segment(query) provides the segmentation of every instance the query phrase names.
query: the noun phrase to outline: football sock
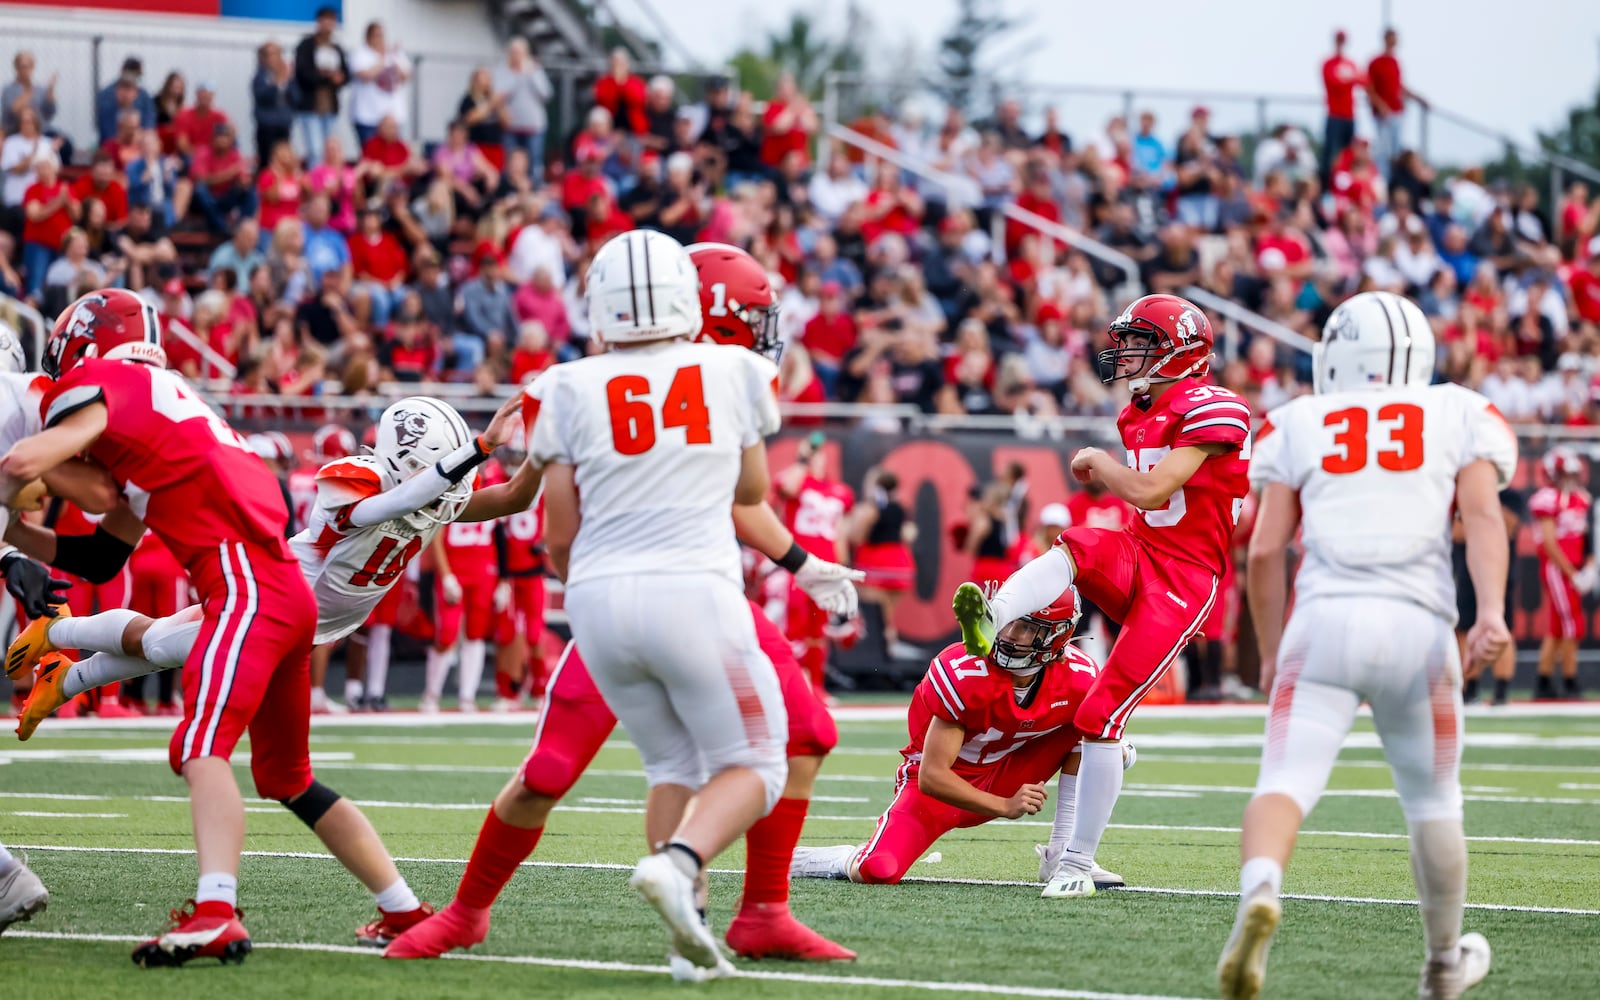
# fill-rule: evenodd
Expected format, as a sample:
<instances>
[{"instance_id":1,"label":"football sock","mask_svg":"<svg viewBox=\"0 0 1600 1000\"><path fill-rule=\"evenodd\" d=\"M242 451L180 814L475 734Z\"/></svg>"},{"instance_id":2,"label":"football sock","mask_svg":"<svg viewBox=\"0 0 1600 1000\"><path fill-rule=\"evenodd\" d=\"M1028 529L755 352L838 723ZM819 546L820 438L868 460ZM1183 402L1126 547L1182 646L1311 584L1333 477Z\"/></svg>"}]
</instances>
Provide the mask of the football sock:
<instances>
[{"instance_id":1,"label":"football sock","mask_svg":"<svg viewBox=\"0 0 1600 1000\"><path fill-rule=\"evenodd\" d=\"M495 675L496 693L499 698L505 700L515 700L518 694L516 686L507 672L498 670Z\"/></svg>"},{"instance_id":2,"label":"football sock","mask_svg":"<svg viewBox=\"0 0 1600 1000\"><path fill-rule=\"evenodd\" d=\"M802 831L809 805L809 799L781 797L771 812L751 826L746 835L747 859L741 908L770 904L786 905L789 897L789 873L791 860Z\"/></svg>"},{"instance_id":3,"label":"football sock","mask_svg":"<svg viewBox=\"0 0 1600 1000\"><path fill-rule=\"evenodd\" d=\"M465 704L475 702L481 682L486 660L486 641L479 639L467 639L462 643L458 680L460 701Z\"/></svg>"},{"instance_id":4,"label":"football sock","mask_svg":"<svg viewBox=\"0 0 1600 1000\"><path fill-rule=\"evenodd\" d=\"M375 625L368 629L367 671L366 688L368 696L374 699L385 698L387 676L390 662L392 633L391 626Z\"/></svg>"},{"instance_id":5,"label":"football sock","mask_svg":"<svg viewBox=\"0 0 1600 1000\"><path fill-rule=\"evenodd\" d=\"M364 687L362 680L350 679L346 679L344 687L344 695L347 704L354 705L363 697Z\"/></svg>"},{"instance_id":6,"label":"football sock","mask_svg":"<svg viewBox=\"0 0 1600 1000\"><path fill-rule=\"evenodd\" d=\"M456 894L456 902L466 908L489 909L522 862L532 854L543 832L542 826L529 829L513 826L501 820L491 806L481 828Z\"/></svg>"},{"instance_id":7,"label":"football sock","mask_svg":"<svg viewBox=\"0 0 1600 1000\"><path fill-rule=\"evenodd\" d=\"M1494 700L1501 701L1508 699L1509 687L1509 681L1505 679L1496 679L1494 689Z\"/></svg>"},{"instance_id":8,"label":"football sock","mask_svg":"<svg viewBox=\"0 0 1600 1000\"><path fill-rule=\"evenodd\" d=\"M136 612L125 609L114 609L84 617L65 617L52 622L47 631L50 642L59 648L80 650L86 653L103 652L119 654L123 652L123 634L130 622L142 616Z\"/></svg>"},{"instance_id":9,"label":"football sock","mask_svg":"<svg viewBox=\"0 0 1600 1000\"><path fill-rule=\"evenodd\" d=\"M1092 867L1094 856L1120 793L1124 776L1122 743L1118 742L1086 742L1082 744L1080 766L1076 784L1076 813L1074 825L1063 861L1085 870Z\"/></svg>"},{"instance_id":10,"label":"football sock","mask_svg":"<svg viewBox=\"0 0 1600 1000\"><path fill-rule=\"evenodd\" d=\"M63 692L69 699L105 685L145 675L158 669L145 659L111 653L99 652L71 665L62 683Z\"/></svg>"},{"instance_id":11,"label":"football sock","mask_svg":"<svg viewBox=\"0 0 1600 1000\"><path fill-rule=\"evenodd\" d=\"M1073 569L1069 558L1063 549L1056 546L1023 566L1010 576L990 600L990 605L996 630L1022 616L1044 608L1056 601L1073 581Z\"/></svg>"},{"instance_id":12,"label":"football sock","mask_svg":"<svg viewBox=\"0 0 1600 1000\"><path fill-rule=\"evenodd\" d=\"M1058 779L1056 812L1049 843L1050 850L1058 854L1064 850L1073 832L1075 823L1077 795L1077 777L1063 772Z\"/></svg>"},{"instance_id":13,"label":"football sock","mask_svg":"<svg viewBox=\"0 0 1600 1000\"><path fill-rule=\"evenodd\" d=\"M698 879L704 867L704 863L698 852L684 842L677 840L670 841L663 852L687 876L693 879Z\"/></svg>"},{"instance_id":14,"label":"football sock","mask_svg":"<svg viewBox=\"0 0 1600 1000\"><path fill-rule=\"evenodd\" d=\"M1269 887L1272 896L1278 896L1281 888L1283 869L1274 859L1266 857L1255 857L1244 863L1241 869L1240 883L1241 889L1241 901L1265 884Z\"/></svg>"},{"instance_id":15,"label":"football sock","mask_svg":"<svg viewBox=\"0 0 1600 1000\"><path fill-rule=\"evenodd\" d=\"M380 910L390 913L405 913L416 909L420 905L417 897L403 877L380 892L374 894L376 904Z\"/></svg>"},{"instance_id":16,"label":"football sock","mask_svg":"<svg viewBox=\"0 0 1600 1000\"><path fill-rule=\"evenodd\" d=\"M449 653L431 647L427 650L425 662L425 694L437 699L442 693L450 665Z\"/></svg>"},{"instance_id":17,"label":"football sock","mask_svg":"<svg viewBox=\"0 0 1600 1000\"><path fill-rule=\"evenodd\" d=\"M1462 820L1455 818L1408 823L1411 861L1421 909L1429 958L1453 965L1458 958L1467 876L1467 855Z\"/></svg>"},{"instance_id":18,"label":"football sock","mask_svg":"<svg viewBox=\"0 0 1600 1000\"><path fill-rule=\"evenodd\" d=\"M225 873L203 873L200 877L195 895L196 913L204 915L232 916L237 903L237 876Z\"/></svg>"},{"instance_id":19,"label":"football sock","mask_svg":"<svg viewBox=\"0 0 1600 1000\"><path fill-rule=\"evenodd\" d=\"M183 665L198 635L202 620L200 616L181 612L177 615L154 620L142 639L143 656L152 663L164 668L175 668Z\"/></svg>"}]
</instances>

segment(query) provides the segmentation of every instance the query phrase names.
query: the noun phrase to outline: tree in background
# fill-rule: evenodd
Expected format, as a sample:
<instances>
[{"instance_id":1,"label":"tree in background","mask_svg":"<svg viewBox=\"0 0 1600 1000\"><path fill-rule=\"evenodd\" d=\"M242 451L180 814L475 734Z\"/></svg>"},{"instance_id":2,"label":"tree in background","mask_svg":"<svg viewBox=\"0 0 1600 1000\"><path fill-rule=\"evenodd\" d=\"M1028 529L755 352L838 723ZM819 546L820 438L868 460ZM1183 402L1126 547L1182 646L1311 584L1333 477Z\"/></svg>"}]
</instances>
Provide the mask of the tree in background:
<instances>
[{"instance_id":1,"label":"tree in background","mask_svg":"<svg viewBox=\"0 0 1600 1000\"><path fill-rule=\"evenodd\" d=\"M993 44L1019 24L1002 13L999 0L958 0L956 20L939 42L936 61L938 69L935 89L944 100L969 115L981 109L985 114L991 108L998 83L994 69L983 64Z\"/></svg>"},{"instance_id":2,"label":"tree in background","mask_svg":"<svg viewBox=\"0 0 1600 1000\"><path fill-rule=\"evenodd\" d=\"M784 26L768 35L763 44L742 49L730 60L742 88L761 100L770 99L778 77L785 71L792 72L801 91L813 99L822 98L826 76L829 72L852 73L861 72L865 62L864 54L871 46L871 26L863 8L853 0L847 8L843 32L833 37L819 28L819 19L808 13L794 12Z\"/></svg>"}]
</instances>

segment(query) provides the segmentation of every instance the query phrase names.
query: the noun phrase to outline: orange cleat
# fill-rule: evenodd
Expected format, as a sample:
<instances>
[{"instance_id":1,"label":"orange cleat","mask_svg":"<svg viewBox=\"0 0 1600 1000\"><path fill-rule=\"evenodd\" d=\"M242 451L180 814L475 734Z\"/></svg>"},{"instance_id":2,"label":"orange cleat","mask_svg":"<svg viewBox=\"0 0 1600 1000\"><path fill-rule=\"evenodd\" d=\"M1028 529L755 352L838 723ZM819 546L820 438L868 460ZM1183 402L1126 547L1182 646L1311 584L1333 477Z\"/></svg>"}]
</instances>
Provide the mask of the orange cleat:
<instances>
[{"instance_id":1,"label":"orange cleat","mask_svg":"<svg viewBox=\"0 0 1600 1000\"><path fill-rule=\"evenodd\" d=\"M725 936L728 947L741 957L752 959L774 959L819 962L856 960L856 953L827 939L793 917L786 905L752 907L741 910L730 923Z\"/></svg>"},{"instance_id":2,"label":"orange cleat","mask_svg":"<svg viewBox=\"0 0 1600 1000\"><path fill-rule=\"evenodd\" d=\"M48 638L48 628L55 620L70 616L70 611L65 604L53 606L54 616L35 618L20 632L7 651L5 668L7 676L14 681L39 664L43 657L59 650Z\"/></svg>"},{"instance_id":3,"label":"orange cleat","mask_svg":"<svg viewBox=\"0 0 1600 1000\"><path fill-rule=\"evenodd\" d=\"M416 909L402 912L389 912L380 908L378 918L357 929L355 933L358 944L381 948L386 946L409 929L421 923L434 914L434 907L429 903L422 901Z\"/></svg>"},{"instance_id":4,"label":"orange cleat","mask_svg":"<svg viewBox=\"0 0 1600 1000\"><path fill-rule=\"evenodd\" d=\"M241 914L235 909L227 916L198 913L195 900L187 900L184 909L171 911L172 927L160 936L137 947L132 953L132 960L142 968L181 966L194 958L213 957L224 963L242 963L252 949L250 937L240 920Z\"/></svg>"},{"instance_id":5,"label":"orange cleat","mask_svg":"<svg viewBox=\"0 0 1600 1000\"><path fill-rule=\"evenodd\" d=\"M40 661L40 667L32 688L28 694L16 726L16 733L20 741L27 741L43 721L71 700L64 695L62 687L70 667L74 662L63 654L51 652Z\"/></svg>"},{"instance_id":6,"label":"orange cleat","mask_svg":"<svg viewBox=\"0 0 1600 1000\"><path fill-rule=\"evenodd\" d=\"M490 925L490 912L486 909L472 909L453 902L439 912L416 924L389 943L383 954L386 959L426 959L437 958L456 948L468 949L484 940Z\"/></svg>"}]
</instances>

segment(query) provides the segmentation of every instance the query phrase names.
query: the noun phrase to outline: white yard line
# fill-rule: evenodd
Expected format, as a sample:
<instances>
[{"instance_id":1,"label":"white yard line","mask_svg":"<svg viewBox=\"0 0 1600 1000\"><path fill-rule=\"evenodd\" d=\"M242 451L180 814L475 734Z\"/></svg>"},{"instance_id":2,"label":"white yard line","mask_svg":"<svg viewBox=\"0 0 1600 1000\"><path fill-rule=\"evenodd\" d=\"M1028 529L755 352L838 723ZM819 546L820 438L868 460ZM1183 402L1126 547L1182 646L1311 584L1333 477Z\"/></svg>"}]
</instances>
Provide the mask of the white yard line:
<instances>
[{"instance_id":1,"label":"white yard line","mask_svg":"<svg viewBox=\"0 0 1600 1000\"><path fill-rule=\"evenodd\" d=\"M741 969L733 978L824 985L836 988L846 986L1048 998L1059 1000L1192 1000L1188 998L1167 995L1133 994L1058 988L881 978L875 977ZM446 960L547 967L599 972L669 974L667 966L544 956L503 956L455 953L443 956ZM252 941L255 949L302 951L377 958L382 954L375 949L356 946L298 942L266 942ZM148 939L142 936L89 934L23 930L10 930L6 936L14 938L100 943L135 943Z\"/></svg>"},{"instance_id":2,"label":"white yard line","mask_svg":"<svg viewBox=\"0 0 1600 1000\"><path fill-rule=\"evenodd\" d=\"M36 818L84 818L117 819L128 818L126 813L82 812L65 812L22 810L14 811L0 811L0 815Z\"/></svg>"},{"instance_id":3,"label":"white yard line","mask_svg":"<svg viewBox=\"0 0 1600 1000\"><path fill-rule=\"evenodd\" d=\"M107 848L57 845L15 844L12 849L45 852L170 855L192 856L193 850L176 848ZM1565 915L1600 916L1600 909L1565 908L1468 902L1467 909ZM1385 905L1416 906L1417 900L1290 893L1283 896L1288 899L1361 905ZM904 882L1038 888L1040 883L1028 881L956 878L907 877ZM1159 895L1204 896L1237 898L1238 892L1220 890L1130 886L1119 890ZM556 870L565 869L632 871L633 865L591 862L583 863L527 861L521 866ZM241 852L245 857L280 858L334 861L333 855L314 852L246 851ZM466 858L442 858L396 857L395 861L403 863L465 865ZM709 870L721 874L742 874L742 869L719 869Z\"/></svg>"}]
</instances>

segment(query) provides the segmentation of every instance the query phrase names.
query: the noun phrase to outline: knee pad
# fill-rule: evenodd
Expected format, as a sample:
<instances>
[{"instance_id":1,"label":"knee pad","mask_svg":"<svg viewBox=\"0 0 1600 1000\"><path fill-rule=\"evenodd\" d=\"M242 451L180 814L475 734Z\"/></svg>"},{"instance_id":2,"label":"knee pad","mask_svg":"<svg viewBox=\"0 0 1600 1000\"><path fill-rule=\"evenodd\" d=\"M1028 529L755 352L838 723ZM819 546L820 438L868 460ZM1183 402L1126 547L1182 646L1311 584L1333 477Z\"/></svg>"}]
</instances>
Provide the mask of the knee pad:
<instances>
[{"instance_id":1,"label":"knee pad","mask_svg":"<svg viewBox=\"0 0 1600 1000\"><path fill-rule=\"evenodd\" d=\"M1321 788L1308 789L1305 783L1298 779L1290 768L1282 767L1263 766L1252 798L1270 794L1278 794L1286 796L1295 802L1303 818L1308 816L1320 798Z\"/></svg>"},{"instance_id":2,"label":"knee pad","mask_svg":"<svg viewBox=\"0 0 1600 1000\"><path fill-rule=\"evenodd\" d=\"M314 829L317 823L342 797L336 792L314 779L304 792L292 799L288 797L280 798L279 802L287 808L309 828Z\"/></svg>"},{"instance_id":3,"label":"knee pad","mask_svg":"<svg viewBox=\"0 0 1600 1000\"><path fill-rule=\"evenodd\" d=\"M201 628L203 613L200 606L196 605L185 609L172 616L154 620L147 630L141 642L145 659L163 668L180 667L185 663Z\"/></svg>"},{"instance_id":4,"label":"knee pad","mask_svg":"<svg viewBox=\"0 0 1600 1000\"><path fill-rule=\"evenodd\" d=\"M797 712L793 712L786 757L824 757L838 746L839 738L837 724L825 708L818 704L815 710L807 712L802 719Z\"/></svg>"},{"instance_id":5,"label":"knee pad","mask_svg":"<svg viewBox=\"0 0 1600 1000\"><path fill-rule=\"evenodd\" d=\"M1404 816L1410 826L1441 820L1461 820L1464 816L1462 790L1458 779L1417 783L1405 780L1396 773L1396 783Z\"/></svg>"},{"instance_id":6,"label":"knee pad","mask_svg":"<svg viewBox=\"0 0 1600 1000\"><path fill-rule=\"evenodd\" d=\"M541 748L527 758L521 768L522 785L531 792L559 801L569 792L581 775L581 769L573 758L557 750L546 750Z\"/></svg>"},{"instance_id":7,"label":"knee pad","mask_svg":"<svg viewBox=\"0 0 1600 1000\"><path fill-rule=\"evenodd\" d=\"M1094 738L1098 738L1105 729L1109 721L1102 707L1098 705L1095 699L1089 698L1079 705L1074 714L1073 724L1080 734Z\"/></svg>"},{"instance_id":8,"label":"knee pad","mask_svg":"<svg viewBox=\"0 0 1600 1000\"><path fill-rule=\"evenodd\" d=\"M788 772L787 758L780 752L766 755L759 761L751 765L753 770L761 777L765 792L765 807L762 815L770 813L777 803L787 782Z\"/></svg>"},{"instance_id":9,"label":"knee pad","mask_svg":"<svg viewBox=\"0 0 1600 1000\"><path fill-rule=\"evenodd\" d=\"M862 884L894 885L899 883L905 874L905 866L899 863L899 859L886 851L879 850L861 859L856 868L856 877L852 880Z\"/></svg>"}]
</instances>

